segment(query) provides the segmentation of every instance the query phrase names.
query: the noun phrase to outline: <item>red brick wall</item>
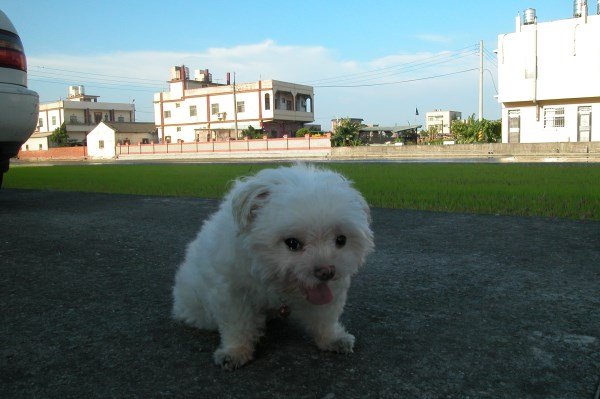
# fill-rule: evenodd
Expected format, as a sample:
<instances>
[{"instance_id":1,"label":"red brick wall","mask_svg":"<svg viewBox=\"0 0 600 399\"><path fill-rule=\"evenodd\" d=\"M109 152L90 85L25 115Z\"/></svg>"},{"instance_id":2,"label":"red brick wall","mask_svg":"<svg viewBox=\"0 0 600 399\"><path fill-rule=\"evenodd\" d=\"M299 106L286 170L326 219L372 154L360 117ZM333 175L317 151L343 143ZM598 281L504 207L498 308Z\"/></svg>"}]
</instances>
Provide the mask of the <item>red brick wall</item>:
<instances>
[{"instance_id":1,"label":"red brick wall","mask_svg":"<svg viewBox=\"0 0 600 399\"><path fill-rule=\"evenodd\" d=\"M87 153L85 146L79 146L75 147L69 147L51 148L47 150L41 151L20 151L17 157L20 159L82 159L86 157Z\"/></svg>"}]
</instances>

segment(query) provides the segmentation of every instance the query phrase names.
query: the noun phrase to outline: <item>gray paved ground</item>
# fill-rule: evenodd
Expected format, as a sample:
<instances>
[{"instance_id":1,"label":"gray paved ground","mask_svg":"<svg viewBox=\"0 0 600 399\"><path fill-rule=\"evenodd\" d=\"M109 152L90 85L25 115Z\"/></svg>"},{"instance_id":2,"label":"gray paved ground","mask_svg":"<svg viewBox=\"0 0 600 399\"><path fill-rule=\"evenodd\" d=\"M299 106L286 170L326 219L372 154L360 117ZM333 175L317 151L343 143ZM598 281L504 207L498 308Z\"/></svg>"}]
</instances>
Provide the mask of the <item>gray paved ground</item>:
<instances>
[{"instance_id":1,"label":"gray paved ground","mask_svg":"<svg viewBox=\"0 0 600 399\"><path fill-rule=\"evenodd\" d=\"M201 220L216 209L216 202L207 200L11 190L0 191L0 398L219 397L366 398L593 398L600 374L600 223L528 218L465 215L373 209L377 249L354 282L343 321L357 337L356 353L348 356L320 353L303 334L283 320L273 321L258 349L256 361L236 372L224 372L211 363L211 354L218 343L218 335L181 326L169 320L170 289L175 269Z\"/></svg>"}]
</instances>

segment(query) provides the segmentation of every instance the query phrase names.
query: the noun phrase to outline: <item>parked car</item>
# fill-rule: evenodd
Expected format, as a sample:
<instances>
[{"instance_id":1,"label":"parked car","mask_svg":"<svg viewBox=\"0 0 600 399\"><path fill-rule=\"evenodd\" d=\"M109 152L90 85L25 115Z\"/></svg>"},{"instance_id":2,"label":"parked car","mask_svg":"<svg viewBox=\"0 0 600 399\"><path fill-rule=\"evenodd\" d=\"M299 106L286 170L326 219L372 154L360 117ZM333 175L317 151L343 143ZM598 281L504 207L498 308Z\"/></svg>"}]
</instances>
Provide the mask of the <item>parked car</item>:
<instances>
[{"instance_id":1,"label":"parked car","mask_svg":"<svg viewBox=\"0 0 600 399\"><path fill-rule=\"evenodd\" d=\"M27 62L22 43L14 26L4 12L0 10L0 187L2 183L4 173L8 171L10 158L16 156L22 144L30 137L36 126L39 108L39 97L37 93L27 88Z\"/></svg>"}]
</instances>

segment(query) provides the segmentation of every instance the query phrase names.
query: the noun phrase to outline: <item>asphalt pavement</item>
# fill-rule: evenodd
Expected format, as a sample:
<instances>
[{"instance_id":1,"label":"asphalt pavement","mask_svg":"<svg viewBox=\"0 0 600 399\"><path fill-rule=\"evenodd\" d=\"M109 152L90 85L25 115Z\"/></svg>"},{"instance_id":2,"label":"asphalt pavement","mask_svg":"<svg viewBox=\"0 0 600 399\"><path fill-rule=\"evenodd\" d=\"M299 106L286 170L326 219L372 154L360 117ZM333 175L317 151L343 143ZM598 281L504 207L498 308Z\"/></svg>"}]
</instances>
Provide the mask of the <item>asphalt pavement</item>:
<instances>
[{"instance_id":1,"label":"asphalt pavement","mask_svg":"<svg viewBox=\"0 0 600 399\"><path fill-rule=\"evenodd\" d=\"M255 361L239 370L227 373L212 364L212 353L220 341L217 334L183 326L170 319L171 288L176 268L202 220L217 208L216 200L16 190L1 190L0 195L0 398L495 398L594 398L600 379L600 222L377 209L372 210L377 249L354 280L342 321L357 339L354 355L340 355L320 352L301 331L286 320L273 320L258 347Z\"/></svg>"}]
</instances>

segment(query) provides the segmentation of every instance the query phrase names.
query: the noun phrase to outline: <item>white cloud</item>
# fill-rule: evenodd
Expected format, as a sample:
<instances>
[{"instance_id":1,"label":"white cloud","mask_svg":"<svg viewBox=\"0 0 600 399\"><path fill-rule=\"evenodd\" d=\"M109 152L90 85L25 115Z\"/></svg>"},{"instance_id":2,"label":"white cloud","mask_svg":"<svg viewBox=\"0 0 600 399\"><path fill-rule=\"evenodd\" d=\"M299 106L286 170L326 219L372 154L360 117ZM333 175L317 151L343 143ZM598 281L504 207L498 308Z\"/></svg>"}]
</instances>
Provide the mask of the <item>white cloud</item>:
<instances>
[{"instance_id":1,"label":"white cloud","mask_svg":"<svg viewBox=\"0 0 600 399\"><path fill-rule=\"evenodd\" d=\"M166 89L170 66L184 64L192 70L208 68L216 81L224 82L226 72L236 72L237 82L248 82L263 79L274 79L315 85L315 107L316 121L328 129L330 119L344 116L361 117L368 122L386 124L414 122L414 108L419 108L421 124L426 111L436 108L445 108L461 111L466 115L477 111L477 71L435 79L399 84L350 88L332 88L318 87L328 83L342 85L396 82L438 75L478 67L478 58L468 55L454 60L449 58L450 52L405 54L393 54L367 61L338 59L335 51L321 46L280 45L270 39L259 43L229 47L210 48L198 53L190 52L146 51L77 56L57 54L29 57L30 73L30 87L39 92L42 101L52 101L65 96L69 84L84 84L87 93L101 96L100 101L135 101L139 120L153 120L152 109L153 93ZM486 82L486 118L498 118L499 108L493 97L491 82Z\"/></svg>"}]
</instances>

